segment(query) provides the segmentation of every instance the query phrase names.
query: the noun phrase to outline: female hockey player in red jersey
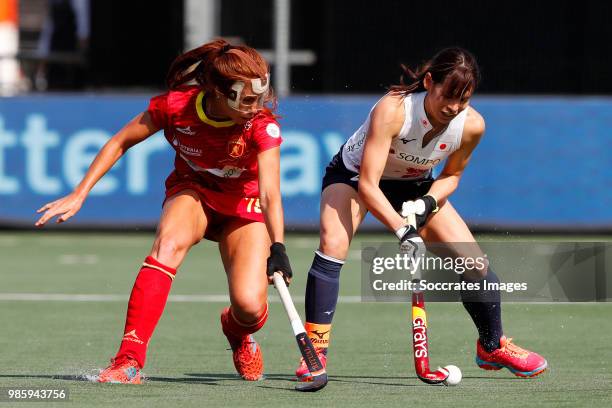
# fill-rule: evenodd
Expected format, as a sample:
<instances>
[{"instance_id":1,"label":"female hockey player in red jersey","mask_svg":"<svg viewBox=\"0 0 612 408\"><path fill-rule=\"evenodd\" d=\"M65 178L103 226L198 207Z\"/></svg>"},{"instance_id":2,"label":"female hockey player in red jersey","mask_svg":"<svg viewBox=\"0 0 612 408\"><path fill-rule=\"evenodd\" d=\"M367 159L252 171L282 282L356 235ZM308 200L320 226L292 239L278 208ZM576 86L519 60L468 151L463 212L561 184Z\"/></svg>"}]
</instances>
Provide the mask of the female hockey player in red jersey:
<instances>
[{"instance_id":1,"label":"female hockey player in red jersey","mask_svg":"<svg viewBox=\"0 0 612 408\"><path fill-rule=\"evenodd\" d=\"M82 181L71 194L43 206L37 212L45 212L35 224L40 227L55 216L60 223L66 221L78 212L91 189L128 149L162 129L166 138L176 153L174 170L166 180L165 200L154 243L139 272L130 296L124 333L119 351L99 377L99 382L140 383L148 342L163 311L176 272L190 248L204 238L218 241L220 254L227 275L231 305L221 313L222 330L230 344L236 369L245 380L259 380L263 373L263 360L260 348L251 335L262 328L268 316L267 293L268 277L275 271L281 271L288 282L292 274L284 246L283 213L280 192L280 129L272 112L276 103L269 85L269 66L252 47L233 46L223 40L217 40L180 55L171 65L167 78L168 92L151 99L148 109L134 118L101 149Z\"/></svg>"},{"instance_id":2,"label":"female hockey player in red jersey","mask_svg":"<svg viewBox=\"0 0 612 408\"><path fill-rule=\"evenodd\" d=\"M448 199L455 190L468 163L485 130L484 119L469 103L479 81L479 70L473 55L461 48L448 48L438 53L414 72L406 68L403 84L394 87L378 101L361 127L348 139L328 166L322 183L320 243L308 275L306 294L306 329L324 363L327 358L327 348L338 295L339 275L354 234L368 211L377 218L403 242L412 233L398 213L404 201L414 200L419 208L417 218L420 236L428 243L464 243L455 248L448 246L452 256L478 258L482 253L468 227ZM462 291L462 301L478 330L476 363L482 368L496 370L506 367L517 376L528 377L538 375L546 369L547 361L536 353L518 347L503 335L499 290ZM461 279L476 282L500 282L490 266L464 272ZM309 373L303 361L296 373L298 379L308 381ZM434 179L431 170L439 163L445 163L440 175Z\"/></svg>"}]
</instances>

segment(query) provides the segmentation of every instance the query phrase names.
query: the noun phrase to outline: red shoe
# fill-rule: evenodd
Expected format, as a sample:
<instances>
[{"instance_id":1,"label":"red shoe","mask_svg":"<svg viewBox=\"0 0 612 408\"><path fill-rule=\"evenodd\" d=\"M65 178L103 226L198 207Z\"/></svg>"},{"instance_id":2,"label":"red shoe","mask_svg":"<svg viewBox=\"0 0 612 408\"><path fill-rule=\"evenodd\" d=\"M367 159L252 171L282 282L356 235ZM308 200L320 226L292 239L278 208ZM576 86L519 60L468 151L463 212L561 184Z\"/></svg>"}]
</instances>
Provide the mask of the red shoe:
<instances>
[{"instance_id":1,"label":"red shoe","mask_svg":"<svg viewBox=\"0 0 612 408\"><path fill-rule=\"evenodd\" d=\"M222 329L230 345L233 352L233 360L235 368L238 373L244 380L251 381L257 381L263 378L263 369L264 369L262 352L258 344L251 335L239 338L227 332L225 328L226 324L225 322L229 314L229 307L222 311L221 317Z\"/></svg>"},{"instance_id":2,"label":"red shoe","mask_svg":"<svg viewBox=\"0 0 612 408\"><path fill-rule=\"evenodd\" d=\"M526 350L512 343L512 339L501 336L500 341L501 347L489 353L482 346L477 340L477 351L476 362L479 367L486 370L499 370L505 367L518 377L533 377L538 375L545 371L547 367L547 361L537 353Z\"/></svg>"},{"instance_id":3,"label":"red shoe","mask_svg":"<svg viewBox=\"0 0 612 408\"><path fill-rule=\"evenodd\" d=\"M312 377L310 372L305 362L304 358L301 358L299 367L296 369L295 373L298 381L303 382L307 382L312 381ZM326 359L327 359L324 348L315 348L318 357L320 361L324 368L326 368Z\"/></svg>"},{"instance_id":4,"label":"red shoe","mask_svg":"<svg viewBox=\"0 0 612 408\"><path fill-rule=\"evenodd\" d=\"M141 384L141 369L135 359L127 357L120 357L119 359L111 358L111 364L99 374L97 382L104 383L138 384Z\"/></svg>"}]
</instances>

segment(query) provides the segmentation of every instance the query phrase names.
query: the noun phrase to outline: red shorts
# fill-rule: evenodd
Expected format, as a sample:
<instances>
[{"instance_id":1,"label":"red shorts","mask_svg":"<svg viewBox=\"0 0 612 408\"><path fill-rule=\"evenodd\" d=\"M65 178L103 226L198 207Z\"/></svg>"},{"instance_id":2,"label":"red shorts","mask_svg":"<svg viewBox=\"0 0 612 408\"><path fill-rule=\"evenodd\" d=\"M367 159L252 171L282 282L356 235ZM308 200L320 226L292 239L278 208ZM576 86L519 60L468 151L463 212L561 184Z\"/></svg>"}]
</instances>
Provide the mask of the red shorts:
<instances>
[{"instance_id":1,"label":"red shorts","mask_svg":"<svg viewBox=\"0 0 612 408\"><path fill-rule=\"evenodd\" d=\"M208 225L205 234L205 238L215 241L218 241L223 225L228 221L235 218L253 222L265 222L260 206L259 197L243 197L213 190L206 188L194 178L187 174L180 176L174 171L166 180L166 189L164 203L171 197L184 190L191 190L195 191L200 199L201 204L208 218Z\"/></svg>"}]
</instances>

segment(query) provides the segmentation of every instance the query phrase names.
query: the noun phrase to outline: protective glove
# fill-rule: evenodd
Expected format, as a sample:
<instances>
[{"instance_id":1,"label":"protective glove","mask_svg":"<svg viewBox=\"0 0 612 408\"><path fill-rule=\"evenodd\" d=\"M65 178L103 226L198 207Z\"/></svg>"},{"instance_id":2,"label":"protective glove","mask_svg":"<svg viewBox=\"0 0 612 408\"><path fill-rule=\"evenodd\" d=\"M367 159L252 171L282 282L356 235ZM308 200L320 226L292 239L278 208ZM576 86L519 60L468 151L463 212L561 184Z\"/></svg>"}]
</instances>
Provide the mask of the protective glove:
<instances>
[{"instance_id":1,"label":"protective glove","mask_svg":"<svg viewBox=\"0 0 612 408\"><path fill-rule=\"evenodd\" d=\"M404 253L409 255L410 257L415 258L420 257L425 255L426 251L425 245L422 239L418 234L415 228L411 225L407 225L400 228L396 231L396 235L399 240L399 249L400 253Z\"/></svg>"},{"instance_id":2,"label":"protective glove","mask_svg":"<svg viewBox=\"0 0 612 408\"><path fill-rule=\"evenodd\" d=\"M292 277L292 271L286 251L284 244L278 242L274 242L270 248L270 255L267 260L267 274L271 282L273 276L275 272L281 272L281 273L286 284L289 285Z\"/></svg>"},{"instance_id":3,"label":"protective glove","mask_svg":"<svg viewBox=\"0 0 612 408\"><path fill-rule=\"evenodd\" d=\"M417 225L417 230L424 226L428 218L431 214L435 213L439 210L436 199L430 195L426 195L421 197L414 201L414 205L416 217Z\"/></svg>"}]
</instances>

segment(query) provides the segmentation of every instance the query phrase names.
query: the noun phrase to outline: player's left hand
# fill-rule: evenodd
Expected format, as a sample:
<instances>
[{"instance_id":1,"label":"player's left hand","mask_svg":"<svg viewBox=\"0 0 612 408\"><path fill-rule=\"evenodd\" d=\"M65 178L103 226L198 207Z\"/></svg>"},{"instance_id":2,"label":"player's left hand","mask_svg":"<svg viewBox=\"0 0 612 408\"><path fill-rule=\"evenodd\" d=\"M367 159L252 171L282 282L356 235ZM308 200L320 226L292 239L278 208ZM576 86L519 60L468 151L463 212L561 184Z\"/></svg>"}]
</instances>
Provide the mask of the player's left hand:
<instances>
[{"instance_id":1,"label":"player's left hand","mask_svg":"<svg viewBox=\"0 0 612 408\"><path fill-rule=\"evenodd\" d=\"M36 227L42 227L50 220L55 217L57 217L57 223L63 223L76 214L80 209L84 201L85 197L74 192L73 192L68 195L52 202L47 203L44 206L37 210L37 213L44 213L35 224Z\"/></svg>"},{"instance_id":2,"label":"player's left hand","mask_svg":"<svg viewBox=\"0 0 612 408\"><path fill-rule=\"evenodd\" d=\"M268 280L270 284L273 284L273 276L275 272L281 272L287 286L290 284L292 276L292 271L284 244L275 241L270 248L270 255L267 261L267 270Z\"/></svg>"},{"instance_id":3,"label":"player's left hand","mask_svg":"<svg viewBox=\"0 0 612 408\"><path fill-rule=\"evenodd\" d=\"M414 202L417 225L417 230L424 226L427 221L428 217L433 213L435 213L439 210L436 199L430 195L426 195L419 198Z\"/></svg>"}]
</instances>

